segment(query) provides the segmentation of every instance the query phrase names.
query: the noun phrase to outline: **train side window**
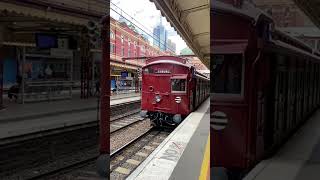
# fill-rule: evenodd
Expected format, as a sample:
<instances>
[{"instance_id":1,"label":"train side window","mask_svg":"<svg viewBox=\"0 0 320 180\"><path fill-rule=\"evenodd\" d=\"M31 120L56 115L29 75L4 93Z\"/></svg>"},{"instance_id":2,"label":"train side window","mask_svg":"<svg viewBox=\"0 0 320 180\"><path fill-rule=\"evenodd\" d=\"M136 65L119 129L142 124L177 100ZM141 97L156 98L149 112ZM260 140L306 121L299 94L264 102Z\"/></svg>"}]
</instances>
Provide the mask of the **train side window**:
<instances>
[{"instance_id":1,"label":"train side window","mask_svg":"<svg viewBox=\"0 0 320 180\"><path fill-rule=\"evenodd\" d=\"M211 73L211 79L213 79L213 82L211 86L211 92L213 93L234 94L239 94L239 96L242 92L242 79L244 68L243 59L243 55L241 54L226 54L222 55L213 55L213 63L211 63L211 69L213 73Z\"/></svg>"},{"instance_id":2,"label":"train side window","mask_svg":"<svg viewBox=\"0 0 320 180\"><path fill-rule=\"evenodd\" d=\"M171 79L171 88L173 93L175 92L177 93L186 92L186 79Z\"/></svg>"}]
</instances>

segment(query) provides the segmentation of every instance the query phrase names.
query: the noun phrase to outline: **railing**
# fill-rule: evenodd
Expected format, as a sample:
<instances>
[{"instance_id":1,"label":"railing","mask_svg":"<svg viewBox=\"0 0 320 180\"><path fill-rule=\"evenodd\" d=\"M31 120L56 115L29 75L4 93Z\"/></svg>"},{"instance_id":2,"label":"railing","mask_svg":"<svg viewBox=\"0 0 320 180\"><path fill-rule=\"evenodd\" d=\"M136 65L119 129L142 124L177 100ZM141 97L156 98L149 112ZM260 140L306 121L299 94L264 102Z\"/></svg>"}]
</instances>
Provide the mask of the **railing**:
<instances>
[{"instance_id":1,"label":"railing","mask_svg":"<svg viewBox=\"0 0 320 180\"><path fill-rule=\"evenodd\" d=\"M72 98L72 88L73 82L71 81L47 81L43 82L26 82L24 89L24 92L20 91L20 100L24 99L22 100L25 102L46 101L65 99L69 99Z\"/></svg>"},{"instance_id":2,"label":"railing","mask_svg":"<svg viewBox=\"0 0 320 180\"><path fill-rule=\"evenodd\" d=\"M120 87L116 89L114 89L110 90L114 93L112 94L126 94L136 92L140 92L140 88L136 87Z\"/></svg>"}]
</instances>

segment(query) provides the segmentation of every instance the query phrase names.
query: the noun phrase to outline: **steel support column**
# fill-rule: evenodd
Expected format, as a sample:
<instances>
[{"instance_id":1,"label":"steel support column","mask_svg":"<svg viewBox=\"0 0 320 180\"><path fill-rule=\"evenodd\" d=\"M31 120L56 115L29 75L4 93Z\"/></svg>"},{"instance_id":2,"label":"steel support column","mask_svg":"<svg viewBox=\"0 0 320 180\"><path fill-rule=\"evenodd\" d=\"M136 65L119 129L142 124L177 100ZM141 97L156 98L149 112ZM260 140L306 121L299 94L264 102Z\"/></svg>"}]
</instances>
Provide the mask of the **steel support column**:
<instances>
[{"instance_id":1,"label":"steel support column","mask_svg":"<svg viewBox=\"0 0 320 180\"><path fill-rule=\"evenodd\" d=\"M103 17L101 33L102 37L102 51L101 74L100 82L101 86L100 107L100 129L99 133L100 137L99 136L100 148L99 146L100 155L97 161L98 172L101 176L108 177L109 175L110 150L110 123L109 125L110 119L110 54L109 56L110 48L109 42L110 40L109 35L110 25L110 16Z\"/></svg>"},{"instance_id":2,"label":"steel support column","mask_svg":"<svg viewBox=\"0 0 320 180\"><path fill-rule=\"evenodd\" d=\"M81 32L80 55L81 53L81 98L86 99L89 97L90 85L89 86L90 76L90 52L89 39L87 36L87 29L85 29Z\"/></svg>"}]
</instances>

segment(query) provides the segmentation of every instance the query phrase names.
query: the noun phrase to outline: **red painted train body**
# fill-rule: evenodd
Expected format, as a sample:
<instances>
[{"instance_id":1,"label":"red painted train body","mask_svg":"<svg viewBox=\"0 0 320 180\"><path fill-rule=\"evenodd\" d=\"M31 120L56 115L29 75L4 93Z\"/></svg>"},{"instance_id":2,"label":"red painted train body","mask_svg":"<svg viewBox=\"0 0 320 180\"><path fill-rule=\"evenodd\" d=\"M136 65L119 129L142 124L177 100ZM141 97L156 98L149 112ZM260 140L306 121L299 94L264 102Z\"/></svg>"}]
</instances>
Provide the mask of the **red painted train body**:
<instances>
[{"instance_id":1,"label":"red painted train body","mask_svg":"<svg viewBox=\"0 0 320 180\"><path fill-rule=\"evenodd\" d=\"M210 121L211 129L211 167L223 167L232 172L243 172L251 168L264 158L271 152L275 151L294 132L320 104L320 61L319 54L302 42L274 28L272 19L257 9L247 4L243 4L243 8L239 9L227 4L217 1L213 1L211 9L211 41L213 45L211 55L211 117ZM236 177L242 176L236 173Z\"/></svg>"},{"instance_id":2,"label":"red painted train body","mask_svg":"<svg viewBox=\"0 0 320 180\"><path fill-rule=\"evenodd\" d=\"M186 116L196 108L209 96L210 90L210 80L205 76L197 72L194 67L186 64L186 60L181 58L170 56L162 56L156 57L147 60L147 65L142 68L142 88L141 111L141 116L145 117L146 116L150 117L153 126L164 126L169 127L178 125Z\"/></svg>"}]
</instances>

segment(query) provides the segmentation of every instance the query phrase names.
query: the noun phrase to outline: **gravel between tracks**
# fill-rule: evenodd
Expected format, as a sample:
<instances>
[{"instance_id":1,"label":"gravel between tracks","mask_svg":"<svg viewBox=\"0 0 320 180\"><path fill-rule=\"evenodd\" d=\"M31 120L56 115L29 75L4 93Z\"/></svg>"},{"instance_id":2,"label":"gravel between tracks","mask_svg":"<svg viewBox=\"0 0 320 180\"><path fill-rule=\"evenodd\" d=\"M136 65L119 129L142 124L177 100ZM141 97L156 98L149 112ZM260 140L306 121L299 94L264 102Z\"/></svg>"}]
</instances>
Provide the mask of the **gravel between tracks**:
<instances>
[{"instance_id":1,"label":"gravel between tracks","mask_svg":"<svg viewBox=\"0 0 320 180\"><path fill-rule=\"evenodd\" d=\"M127 143L134 139L138 136L145 133L146 132L150 129L152 128L149 120L146 120L139 122L130 127L120 130L112 134L110 138L110 147L111 153L117 149L123 146Z\"/></svg>"},{"instance_id":2,"label":"gravel between tracks","mask_svg":"<svg viewBox=\"0 0 320 180\"><path fill-rule=\"evenodd\" d=\"M124 179L131 173L158 147L158 145L171 133L167 132L163 132L155 130L156 131L152 131L134 143L127 147L122 151L115 155L111 158L110 167L111 172L110 175L110 179L113 180L122 180Z\"/></svg>"}]
</instances>

